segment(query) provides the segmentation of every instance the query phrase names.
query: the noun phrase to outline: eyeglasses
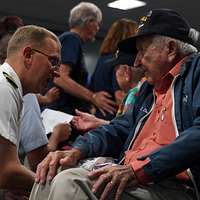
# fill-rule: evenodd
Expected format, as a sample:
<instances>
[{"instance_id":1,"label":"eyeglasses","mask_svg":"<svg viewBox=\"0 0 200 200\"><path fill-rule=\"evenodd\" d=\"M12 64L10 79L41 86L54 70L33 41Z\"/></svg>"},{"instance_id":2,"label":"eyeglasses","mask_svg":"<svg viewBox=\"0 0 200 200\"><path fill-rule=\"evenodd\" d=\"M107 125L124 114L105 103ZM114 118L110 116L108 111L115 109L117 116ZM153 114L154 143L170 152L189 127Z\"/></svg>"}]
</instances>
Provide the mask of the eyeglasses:
<instances>
[{"instance_id":1,"label":"eyeglasses","mask_svg":"<svg viewBox=\"0 0 200 200\"><path fill-rule=\"evenodd\" d=\"M32 51L34 51L43 55L47 57L50 63L51 63L52 69L54 69L60 66L60 59L56 56L51 56L41 51L36 49L32 49Z\"/></svg>"}]
</instances>

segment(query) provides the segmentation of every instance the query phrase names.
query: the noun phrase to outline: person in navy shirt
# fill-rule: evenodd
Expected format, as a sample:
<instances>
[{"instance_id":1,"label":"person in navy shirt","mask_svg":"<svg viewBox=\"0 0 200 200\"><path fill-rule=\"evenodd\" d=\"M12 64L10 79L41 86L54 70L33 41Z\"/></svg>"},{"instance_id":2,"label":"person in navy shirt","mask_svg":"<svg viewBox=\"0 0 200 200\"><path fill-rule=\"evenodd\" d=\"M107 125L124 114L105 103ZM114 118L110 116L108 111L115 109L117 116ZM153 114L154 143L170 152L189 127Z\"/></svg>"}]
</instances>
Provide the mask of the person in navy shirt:
<instances>
[{"instance_id":1,"label":"person in navy shirt","mask_svg":"<svg viewBox=\"0 0 200 200\"><path fill-rule=\"evenodd\" d=\"M110 99L110 95L106 92L103 91L95 93L92 91L86 88L87 77L88 75L85 65L82 45L86 42L93 41L97 32L98 32L100 24L102 20L102 14L100 10L97 6L92 3L86 2L81 2L71 10L70 14L69 21L70 30L62 34L59 38L62 45L61 54L61 65L58 74L59 76L55 77L53 82L62 89L60 98L52 105L49 108L62 111L74 115L76 108L81 110L88 111L90 106L88 104L94 104L98 108L105 111L110 112L115 111L114 102Z\"/></svg>"},{"instance_id":2,"label":"person in navy shirt","mask_svg":"<svg viewBox=\"0 0 200 200\"><path fill-rule=\"evenodd\" d=\"M108 61L114 58L117 50L117 44L122 40L132 36L136 34L135 33L137 28L137 23L133 21L128 19L123 18L114 22L108 31L108 32L101 46L100 51L100 56L97 63L95 70L91 78L90 87L90 89L94 91L95 92L104 91L108 92L111 96L113 101L115 101L118 106L121 102L123 98L122 92L116 80L115 70L115 66L106 61ZM109 120L113 119L115 117L116 113L116 112L111 113L107 112L102 113L99 109L96 109L96 113L95 116L102 119Z\"/></svg>"}]
</instances>

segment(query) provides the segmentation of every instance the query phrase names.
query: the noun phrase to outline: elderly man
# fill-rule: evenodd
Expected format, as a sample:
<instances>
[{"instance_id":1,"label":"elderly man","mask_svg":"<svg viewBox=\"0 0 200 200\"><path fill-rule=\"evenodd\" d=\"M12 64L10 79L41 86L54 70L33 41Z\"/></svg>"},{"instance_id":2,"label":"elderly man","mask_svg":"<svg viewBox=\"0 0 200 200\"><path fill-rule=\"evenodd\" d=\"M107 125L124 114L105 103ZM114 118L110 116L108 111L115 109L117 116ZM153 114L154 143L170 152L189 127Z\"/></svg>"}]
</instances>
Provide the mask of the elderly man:
<instances>
[{"instance_id":1,"label":"elderly man","mask_svg":"<svg viewBox=\"0 0 200 200\"><path fill-rule=\"evenodd\" d=\"M138 30L137 36L128 39L119 44L119 48L130 53L137 53L134 66L143 68L147 81L143 84L138 97L132 109L124 115L113 120L109 125L105 125L78 138L73 144L74 148L70 151L66 152L56 152L48 155L44 161L39 165L36 176L36 181L42 183L46 180L46 176L50 181L53 177L50 187L49 199L56 199L56 194L59 194L59 199L99 199L151 200L178 199L190 200L195 198L195 190L198 197L198 192L200 176L200 138L199 134L200 124L200 84L199 80L200 72L200 57L197 53L197 49L194 46L198 38L198 33L193 29L190 26L182 16L173 10L163 9L157 9L149 12L146 16L141 18L141 23ZM64 170L54 178L56 166L70 166L75 165L82 157L103 156L120 156L120 162L115 165L111 164L102 168L94 170L90 172L82 168L75 168ZM32 199L39 199L39 195L46 194L44 189L36 185L32 193Z\"/></svg>"},{"instance_id":2,"label":"elderly man","mask_svg":"<svg viewBox=\"0 0 200 200\"><path fill-rule=\"evenodd\" d=\"M61 59L60 76L54 78L54 84L62 88L61 92L60 97L57 101L48 107L52 109L59 110L70 114L75 115L75 109L79 109L89 111L91 103L100 109L111 113L116 110L115 106L115 102L111 100L111 95L104 91L102 91L95 93L87 88L88 73L86 69L83 51L83 43L90 42L94 40L97 33L100 27L100 24L102 20L102 15L101 11L95 4L87 2L82 2L77 5L71 9L69 19L69 24L70 30L65 32L59 36L60 41L62 45L61 54Z\"/></svg>"},{"instance_id":3,"label":"elderly man","mask_svg":"<svg viewBox=\"0 0 200 200\"><path fill-rule=\"evenodd\" d=\"M7 56L5 63L0 66L0 92L1 96L0 101L0 110L1 115L0 120L0 156L1 160L0 171L0 189L13 189L30 190L34 181L34 173L22 166L18 158L18 149L20 136L19 133L19 128L20 116L22 108L22 96L31 92L37 93L44 87L46 87L48 79L52 76L54 69L60 64L60 50L61 46L59 41L56 36L56 35L44 28L30 25L19 28L11 38L8 45Z\"/></svg>"}]
</instances>

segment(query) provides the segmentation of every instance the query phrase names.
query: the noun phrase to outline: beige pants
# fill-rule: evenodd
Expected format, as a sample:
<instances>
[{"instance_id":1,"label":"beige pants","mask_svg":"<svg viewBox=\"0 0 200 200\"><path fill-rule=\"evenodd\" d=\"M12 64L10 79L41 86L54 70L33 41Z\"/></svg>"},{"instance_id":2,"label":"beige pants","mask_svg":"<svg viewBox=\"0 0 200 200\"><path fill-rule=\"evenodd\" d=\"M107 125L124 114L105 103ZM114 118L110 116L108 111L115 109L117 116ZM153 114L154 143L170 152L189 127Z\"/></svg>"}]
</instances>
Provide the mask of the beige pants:
<instances>
[{"instance_id":1,"label":"beige pants","mask_svg":"<svg viewBox=\"0 0 200 200\"><path fill-rule=\"evenodd\" d=\"M72 168L63 171L58 174L51 183L52 184L46 183L46 185L35 184L33 188L31 193L30 200L97 200L98 198L92 193L90 189L93 183L87 178L88 171L82 168ZM121 196L121 200L189 200L196 199L191 197L186 189L180 184L175 182L169 181L165 181L159 184L153 184L145 187L143 186L133 188L125 190ZM110 197L107 199L114 199L114 194L110 194Z\"/></svg>"}]
</instances>

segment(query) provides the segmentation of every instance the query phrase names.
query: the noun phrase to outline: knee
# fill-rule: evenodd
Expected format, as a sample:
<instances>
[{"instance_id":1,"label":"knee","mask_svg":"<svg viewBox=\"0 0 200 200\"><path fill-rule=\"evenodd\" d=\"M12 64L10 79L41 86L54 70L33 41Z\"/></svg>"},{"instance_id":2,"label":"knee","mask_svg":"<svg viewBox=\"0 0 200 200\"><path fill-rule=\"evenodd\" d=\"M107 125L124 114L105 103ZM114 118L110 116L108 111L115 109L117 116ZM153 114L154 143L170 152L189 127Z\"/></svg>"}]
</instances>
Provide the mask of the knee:
<instances>
[{"instance_id":1,"label":"knee","mask_svg":"<svg viewBox=\"0 0 200 200\"><path fill-rule=\"evenodd\" d=\"M64 185L74 182L74 181L82 179L87 177L88 171L82 168L69 168L71 169L67 169L62 171L58 174L55 177L52 182L52 185L56 186L57 185Z\"/></svg>"}]
</instances>

